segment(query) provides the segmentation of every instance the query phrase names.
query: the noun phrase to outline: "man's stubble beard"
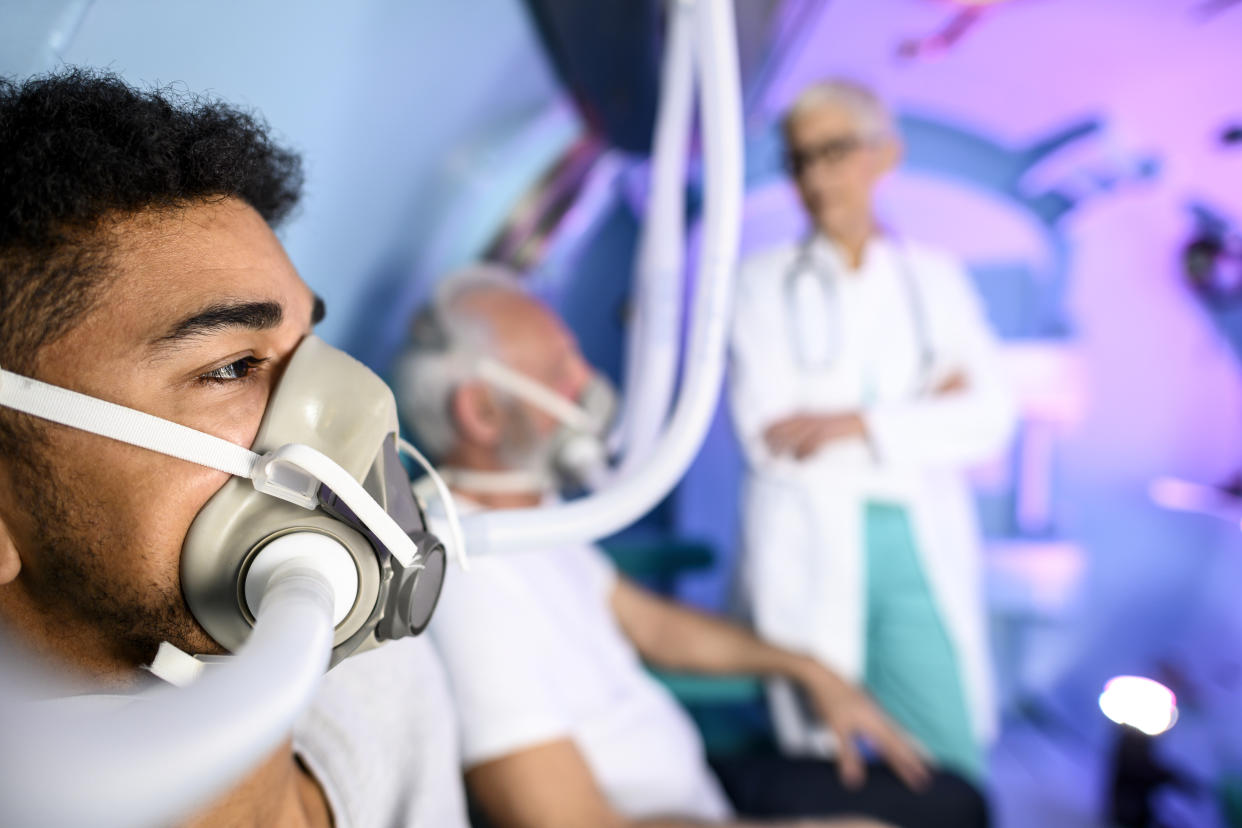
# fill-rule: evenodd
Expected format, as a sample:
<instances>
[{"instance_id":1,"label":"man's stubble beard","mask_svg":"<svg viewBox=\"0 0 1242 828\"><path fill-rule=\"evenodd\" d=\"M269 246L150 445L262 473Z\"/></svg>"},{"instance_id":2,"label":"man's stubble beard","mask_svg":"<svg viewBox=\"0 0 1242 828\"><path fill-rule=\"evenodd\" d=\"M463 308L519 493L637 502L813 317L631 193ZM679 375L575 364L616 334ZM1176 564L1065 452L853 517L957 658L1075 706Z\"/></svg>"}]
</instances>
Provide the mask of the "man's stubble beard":
<instances>
[{"instance_id":1,"label":"man's stubble beard","mask_svg":"<svg viewBox=\"0 0 1242 828\"><path fill-rule=\"evenodd\" d=\"M11 465L12 477L28 514L34 516L36 553L20 575L34 603L72 635L73 627L91 631L92 639L104 641L110 656L134 668L151 663L160 643L166 641L189 653L216 653L223 652L193 617L180 591L178 572L169 573L169 579L143 582L129 577L115 563L140 558L140 544L95 497L90 496L91 484L71 474L66 474L31 450Z\"/></svg>"}]
</instances>

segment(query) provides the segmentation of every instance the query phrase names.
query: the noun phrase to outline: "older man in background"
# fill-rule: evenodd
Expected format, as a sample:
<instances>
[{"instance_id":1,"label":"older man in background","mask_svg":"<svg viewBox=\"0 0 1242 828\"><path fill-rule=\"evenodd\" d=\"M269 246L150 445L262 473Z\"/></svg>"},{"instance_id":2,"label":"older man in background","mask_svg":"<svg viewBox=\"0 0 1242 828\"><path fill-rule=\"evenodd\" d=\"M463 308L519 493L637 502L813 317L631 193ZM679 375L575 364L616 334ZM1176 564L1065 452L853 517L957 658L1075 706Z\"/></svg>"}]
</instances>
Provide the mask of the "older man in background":
<instances>
[{"instance_id":1,"label":"older man in background","mask_svg":"<svg viewBox=\"0 0 1242 828\"><path fill-rule=\"evenodd\" d=\"M742 629L659 598L619 575L599 548L583 544L531 552L491 551L473 558L470 575L447 582L431 632L444 660L458 709L468 789L490 822L500 826L561 826L753 824L739 820L774 819L773 825L858 824L822 820L833 815L869 816L902 825L977 826L987 821L982 802L967 784L947 774L929 774L914 749L867 696L812 658L765 643ZM469 509L530 508L556 501L557 470L567 467L564 447L585 437L566 424L588 422L593 375L571 335L548 309L525 294L511 273L481 266L449 277L414 322L411 343L397 369L398 396L405 417L441 466L461 505ZM667 692L643 668L643 662L662 668L706 674L780 676L798 685L843 746L835 764L761 757L708 765L696 728ZM867 765L859 749L858 740L867 740L888 763Z\"/></svg>"}]
</instances>

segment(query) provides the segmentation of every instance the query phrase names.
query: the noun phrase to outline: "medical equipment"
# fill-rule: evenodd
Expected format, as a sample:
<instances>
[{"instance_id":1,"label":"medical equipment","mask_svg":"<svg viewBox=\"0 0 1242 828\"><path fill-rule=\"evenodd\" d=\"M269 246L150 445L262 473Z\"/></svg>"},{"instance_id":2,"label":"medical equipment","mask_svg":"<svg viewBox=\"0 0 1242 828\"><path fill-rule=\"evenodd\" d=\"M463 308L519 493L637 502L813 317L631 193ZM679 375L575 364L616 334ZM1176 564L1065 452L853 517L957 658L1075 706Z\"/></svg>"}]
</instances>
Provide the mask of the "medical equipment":
<instances>
[{"instance_id":1,"label":"medical equipment","mask_svg":"<svg viewBox=\"0 0 1242 828\"><path fill-rule=\"evenodd\" d=\"M609 468L608 433L616 417L618 403L616 391L606 376L594 370L573 399L490 354L490 337L481 335L476 319L453 324L458 315L448 309L453 303L454 286L468 280L467 292L486 285L521 296L526 296L515 272L489 264L469 269L450 276L412 324L412 344L397 361L394 384L403 412L412 420L421 439L438 452L446 452L454 429L446 420L455 390L465 383L479 382L535 408L559 423L554 434L531 441L513 461L515 468L495 474L454 470L458 480L465 473L489 491L545 491L550 488L573 489L594 489L604 484Z\"/></svg>"},{"instance_id":2,"label":"medical equipment","mask_svg":"<svg viewBox=\"0 0 1242 828\"><path fill-rule=\"evenodd\" d=\"M350 588L337 598L333 664L360 647L421 632L430 619L445 572L445 547L428 531L408 490L407 475L398 458L396 410L392 393L381 380L350 357L311 336L298 347L272 395L254 443L255 452L291 452L284 444L293 443L320 451L348 473L349 479L317 458L293 472L312 475L310 480L281 480L284 485L301 489L304 500L289 502L273 498L244 479L233 477L208 502L191 526L185 541L181 563L183 591L196 618L218 643L233 651L248 635L264 576L295 548L287 536L295 532L314 532L316 544L327 549L330 542L347 550L348 556L333 555ZM366 498L351 484L361 482Z\"/></svg>"},{"instance_id":3,"label":"medical equipment","mask_svg":"<svg viewBox=\"0 0 1242 828\"><path fill-rule=\"evenodd\" d=\"M575 403L537 381L490 357L477 360L475 370L482 379L499 389L509 393L540 409L559 422L560 426L551 439L548 455L550 470L556 478L553 483L592 487L601 480L608 463L606 437L617 411L617 395L608 379L597 372L590 379Z\"/></svg>"},{"instance_id":4,"label":"medical equipment","mask_svg":"<svg viewBox=\"0 0 1242 828\"><path fill-rule=\"evenodd\" d=\"M815 237L811 236L801 243L796 257L784 275L787 329L793 354L803 369L823 371L833 367L843 350L843 323L837 275L827 271L821 257L816 255L813 245ZM925 391L935 360L924 303L917 287L908 252L899 248L897 254L899 279L909 308L918 349L918 369L916 375L916 389ZM810 353L814 348L807 344L817 338L809 331L798 293L798 282L805 279L820 289L822 301L817 306L827 311L828 323L823 326L822 334L828 338L818 355Z\"/></svg>"},{"instance_id":5,"label":"medical equipment","mask_svg":"<svg viewBox=\"0 0 1242 828\"><path fill-rule=\"evenodd\" d=\"M693 117L694 45L692 40L693 4L677 1L668 5L668 34L661 79L660 98L650 166L650 188L639 243L634 279L633 320L627 337L623 405L608 447L620 457L618 473L627 474L645 461L666 424L676 382L683 300L686 153Z\"/></svg>"},{"instance_id":6,"label":"medical equipment","mask_svg":"<svg viewBox=\"0 0 1242 828\"><path fill-rule=\"evenodd\" d=\"M58 686L20 687L14 681L23 664L6 659L0 680L0 814L5 825L38 826L91 825L101 828L168 825L207 803L285 741L299 712L310 703L329 662L332 644L333 586L310 561L294 560L272 573L249 639L227 663L209 667L190 687L167 686L135 696L123 707L102 712L73 697L59 698Z\"/></svg>"},{"instance_id":7,"label":"medical equipment","mask_svg":"<svg viewBox=\"0 0 1242 828\"><path fill-rule=\"evenodd\" d=\"M553 506L476 513L463 520L466 543L472 554L490 549L530 549L594 540L616 531L641 516L664 496L683 474L699 448L714 416L724 371L726 342L740 234L742 179L742 135L736 47L732 4L723 0L703 0L694 5L696 69L703 82L700 99L703 124L703 157L705 194L702 247L698 262L680 393L667 426L641 466L621 473L603 490L574 501Z\"/></svg>"}]
</instances>

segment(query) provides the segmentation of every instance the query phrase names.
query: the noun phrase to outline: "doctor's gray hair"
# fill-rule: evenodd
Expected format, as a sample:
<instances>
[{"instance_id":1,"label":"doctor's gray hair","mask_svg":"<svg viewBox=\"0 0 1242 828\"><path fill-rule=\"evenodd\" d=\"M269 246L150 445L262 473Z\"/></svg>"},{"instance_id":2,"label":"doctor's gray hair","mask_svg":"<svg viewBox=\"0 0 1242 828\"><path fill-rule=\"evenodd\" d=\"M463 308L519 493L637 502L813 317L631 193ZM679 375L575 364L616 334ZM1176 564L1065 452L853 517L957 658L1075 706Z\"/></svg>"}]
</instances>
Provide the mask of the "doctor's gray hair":
<instances>
[{"instance_id":1,"label":"doctor's gray hair","mask_svg":"<svg viewBox=\"0 0 1242 828\"><path fill-rule=\"evenodd\" d=\"M476 359L493 351L494 335L489 323L469 309L466 298L481 291L501 291L527 295L516 273L501 265L479 262L442 278L428 301L413 317L406 346L394 368L394 388L401 415L414 431L417 441L432 459L442 458L457 442L457 431L451 407L454 390L474 377Z\"/></svg>"},{"instance_id":2,"label":"doctor's gray hair","mask_svg":"<svg viewBox=\"0 0 1242 828\"><path fill-rule=\"evenodd\" d=\"M897 138L898 133L893 116L889 108L873 90L855 81L843 78L828 78L812 84L801 91L782 120L782 131L787 142L791 123L802 115L825 106L837 106L849 112L857 124L859 137L865 140L888 140Z\"/></svg>"}]
</instances>

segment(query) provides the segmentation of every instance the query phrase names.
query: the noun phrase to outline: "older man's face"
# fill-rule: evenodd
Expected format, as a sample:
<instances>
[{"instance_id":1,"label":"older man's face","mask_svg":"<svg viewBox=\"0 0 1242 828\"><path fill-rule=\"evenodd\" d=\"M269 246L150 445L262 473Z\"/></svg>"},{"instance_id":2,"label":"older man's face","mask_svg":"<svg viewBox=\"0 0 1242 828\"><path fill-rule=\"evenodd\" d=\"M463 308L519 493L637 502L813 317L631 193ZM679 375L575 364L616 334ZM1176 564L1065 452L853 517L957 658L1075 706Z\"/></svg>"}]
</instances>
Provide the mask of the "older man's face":
<instances>
[{"instance_id":1,"label":"older man's face","mask_svg":"<svg viewBox=\"0 0 1242 828\"><path fill-rule=\"evenodd\" d=\"M82 324L39 354L36 373L38 379L150 413L249 447L252 443L274 384L293 350L312 327L316 301L257 212L236 199L226 199L176 211L132 216L114 226L115 274ZM33 466L0 458L0 539L20 560L20 569L0 580L0 620L39 647L100 675L116 675L150 657L162 639L194 653L219 650L189 614L180 589L179 560L186 532L201 507L228 480L225 474L81 431L40 422L41 437Z\"/></svg>"},{"instance_id":2,"label":"older man's face","mask_svg":"<svg viewBox=\"0 0 1242 828\"><path fill-rule=\"evenodd\" d=\"M832 238L837 238L871 219L874 190L881 177L893 167L896 161L897 148L894 141L864 140L855 116L844 108L833 104L824 104L800 114L788 124L787 149L794 162L794 179L804 206L817 229Z\"/></svg>"},{"instance_id":3,"label":"older man's face","mask_svg":"<svg viewBox=\"0 0 1242 828\"><path fill-rule=\"evenodd\" d=\"M573 335L550 310L532 298L506 291L481 291L467 301L470 309L486 321L494 336L496 358L514 370L534 380L567 399L577 402L593 375L593 370L585 360ZM497 442L498 458L507 468L545 469L548 463L552 437L562 424L542 409L515 397L504 408L501 434Z\"/></svg>"}]
</instances>

